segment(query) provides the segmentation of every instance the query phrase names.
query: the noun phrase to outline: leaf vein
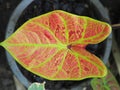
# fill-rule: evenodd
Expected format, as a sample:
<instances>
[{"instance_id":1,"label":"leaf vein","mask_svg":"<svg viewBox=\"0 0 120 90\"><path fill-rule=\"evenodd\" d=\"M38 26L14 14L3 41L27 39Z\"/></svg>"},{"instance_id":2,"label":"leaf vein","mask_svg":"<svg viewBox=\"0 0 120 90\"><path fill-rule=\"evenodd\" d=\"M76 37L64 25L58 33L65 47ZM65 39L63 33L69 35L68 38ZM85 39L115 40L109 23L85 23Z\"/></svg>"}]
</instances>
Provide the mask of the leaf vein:
<instances>
[{"instance_id":1,"label":"leaf vein","mask_svg":"<svg viewBox=\"0 0 120 90\"><path fill-rule=\"evenodd\" d=\"M67 55L68 50L67 50L63 57L62 61L60 65L59 67L58 65L58 71L57 69L56 73L54 73L52 77L55 77L59 72L61 70L65 60L65 58Z\"/></svg>"},{"instance_id":2,"label":"leaf vein","mask_svg":"<svg viewBox=\"0 0 120 90\"><path fill-rule=\"evenodd\" d=\"M67 27L67 23L65 19L60 15L58 13L58 15L62 20L64 24L65 28L65 36L67 41L67 45L69 42L69 32Z\"/></svg>"},{"instance_id":3,"label":"leaf vein","mask_svg":"<svg viewBox=\"0 0 120 90\"><path fill-rule=\"evenodd\" d=\"M46 26L37 22L34 22L34 23L48 31L54 38L58 43L62 43L55 35L48 27L44 27Z\"/></svg>"}]
</instances>

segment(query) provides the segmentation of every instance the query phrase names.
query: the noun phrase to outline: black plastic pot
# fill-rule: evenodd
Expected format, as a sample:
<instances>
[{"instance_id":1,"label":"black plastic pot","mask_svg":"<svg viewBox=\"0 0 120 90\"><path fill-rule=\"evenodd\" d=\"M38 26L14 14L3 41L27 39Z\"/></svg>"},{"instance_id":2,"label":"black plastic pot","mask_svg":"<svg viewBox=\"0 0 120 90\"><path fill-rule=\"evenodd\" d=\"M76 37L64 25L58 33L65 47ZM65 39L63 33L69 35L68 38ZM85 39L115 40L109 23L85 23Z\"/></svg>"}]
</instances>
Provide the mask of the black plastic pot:
<instances>
[{"instance_id":1,"label":"black plastic pot","mask_svg":"<svg viewBox=\"0 0 120 90\"><path fill-rule=\"evenodd\" d=\"M91 13L90 17L110 23L109 16L107 9L103 7L99 0L84 0L80 2L80 0L66 0L68 1L62 0L27 0L23 0L17 7L14 11L12 15L11 16L10 20L9 20L6 32L6 38L12 34L17 28L30 18L34 17L35 16L40 15L49 11L51 11L57 9L63 10L76 14L80 15L84 15L89 16L88 12ZM20 81L24 86L28 87L31 83L36 81L41 82L45 80L47 85L48 90L54 90L52 89L48 89L53 87L57 89L53 89L56 90L63 90L59 88L60 87L67 87L71 90L80 90L86 87L83 86L89 85L89 81L88 79L86 80L74 82L72 81L52 81L46 80L35 75L25 70L18 64L16 62L7 51L6 53L8 62L12 71L15 75ZM108 62L109 55L110 55L112 40L112 33L105 41L97 45L89 45L87 48L89 51L95 54L102 59L105 64ZM72 85L73 85L73 87L69 86ZM64 90L69 90L67 89L63 88L65 89ZM65 86L66 84L67 82L67 86ZM62 84L57 84L60 83ZM72 84L75 83L74 85ZM50 84L47 84L48 83Z\"/></svg>"}]
</instances>

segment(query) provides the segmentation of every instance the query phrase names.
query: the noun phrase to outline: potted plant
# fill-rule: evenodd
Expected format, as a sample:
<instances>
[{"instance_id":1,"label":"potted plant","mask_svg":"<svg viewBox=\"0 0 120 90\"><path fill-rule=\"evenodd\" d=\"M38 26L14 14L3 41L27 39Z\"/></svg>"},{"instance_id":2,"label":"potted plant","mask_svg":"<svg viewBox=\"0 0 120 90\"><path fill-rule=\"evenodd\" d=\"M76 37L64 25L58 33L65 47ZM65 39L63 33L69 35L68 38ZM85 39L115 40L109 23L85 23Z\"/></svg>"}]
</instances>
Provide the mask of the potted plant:
<instances>
[{"instance_id":1,"label":"potted plant","mask_svg":"<svg viewBox=\"0 0 120 90\"><path fill-rule=\"evenodd\" d=\"M30 18L31 18L40 14L42 14L46 12L51 11L51 7L49 10L47 7L45 11L39 11L41 7L41 4L39 3L45 3L44 1L31 1L25 0L20 3L20 4L16 9L12 16L8 25L8 26L6 34L6 38L14 32L15 28L16 26L16 28L21 25L27 20ZM16 63L11 56L7 53L8 63L9 61L10 66L12 69L12 70L19 80L27 87L29 86L31 82L30 81L37 81L41 82L45 80L44 79L37 76L33 74L31 74L27 71L26 71L21 67L17 64ZM93 53L94 53L100 57L104 58L103 59L103 62L106 63L108 62L108 59L111 46L111 36L103 43L101 43L97 45L92 45L92 47L93 47L95 48L91 48L91 45L88 47L88 50L92 52ZM93 7L96 7L94 12L95 14L95 11L97 16L98 12L100 14L99 18L97 17L98 19L108 21L109 23L109 18L107 17L108 15L107 13L101 4L97 5L95 4L96 2L91 0L91 5L93 5ZM70 82L72 81L67 82L67 85L66 83L66 81L56 82L58 81L50 81L46 80L46 82L49 82L48 87L55 85L57 86L55 87L60 87L60 85L66 84L66 86L63 87L67 87L69 85L73 85L73 83L74 83L76 84L73 86L79 85L79 87L81 83L82 88L87 85L82 85L83 83L84 81L81 81L82 83L78 82ZM60 4L62 9L68 9L65 11L69 11L69 7L67 6L70 6L65 4L69 2L61 2ZM98 52L98 50L101 45L105 50L105 51L103 50L102 52ZM80 4L80 3L79 1L79 4L75 3L79 6L80 5L82 6L83 5L84 7L88 8L88 6L83 4ZM50 1L46 1L46 3L45 5L52 5L49 3L51 3ZM54 6L57 4L53 4L54 8L53 6L52 9L58 9L58 7ZM27 77L30 79L26 79L26 75L29 75L30 77L31 78ZM82 10L84 8L79 8L78 10ZM82 15L81 11L77 13ZM87 13L83 10L84 11L83 15L86 14ZM32 10L36 12L33 12L36 14L33 14ZM85 83L87 81L89 80L85 80ZM98 0L97 2L100 3ZM74 2L73 0L72 4ZM98 11L96 11L97 8ZM18 71L17 73L15 72ZM56 1L55 3L57 3ZM44 6L43 9L44 10ZM75 10L77 11L77 9ZM24 13L23 11L24 9ZM17 10L17 14L16 12ZM104 14L103 12L104 10ZM27 13L27 17L26 15ZM95 16L94 18L96 18ZM19 69L20 67L20 71ZM22 70L22 74L21 72ZM81 88L80 86L79 88ZM99 9L100 8L102 9ZM36 10L38 11L35 11ZM24 19L21 19L22 18Z\"/></svg>"}]
</instances>

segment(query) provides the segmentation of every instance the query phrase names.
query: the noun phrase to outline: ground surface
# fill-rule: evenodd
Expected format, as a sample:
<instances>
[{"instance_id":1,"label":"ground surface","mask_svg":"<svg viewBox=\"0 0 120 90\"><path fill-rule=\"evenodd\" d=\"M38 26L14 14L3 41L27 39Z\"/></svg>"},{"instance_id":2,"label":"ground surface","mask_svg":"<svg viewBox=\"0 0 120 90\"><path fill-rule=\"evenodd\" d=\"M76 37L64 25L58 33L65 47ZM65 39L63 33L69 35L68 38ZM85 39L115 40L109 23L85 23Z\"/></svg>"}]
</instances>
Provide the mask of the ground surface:
<instances>
[{"instance_id":1,"label":"ground surface","mask_svg":"<svg viewBox=\"0 0 120 90\"><path fill-rule=\"evenodd\" d=\"M7 62L4 49L1 46L0 49L0 90L16 90L15 87L13 79L13 75ZM5 32L8 21L10 16L14 9L18 4L21 0L0 0L0 42L4 40ZM119 23L120 21L120 12L119 14L120 9L119 4L120 6L120 1L118 0L110 0L112 1L106 0L107 1L101 0L102 1L104 5L108 7L110 11L110 15L111 17L112 23ZM118 36L117 40L119 45L120 45L120 40L118 39L120 36L120 31L116 31L119 32L119 34L117 32L117 38ZM112 66L114 74L115 73L117 73L117 71L113 68L115 65L113 62ZM119 78L118 79L119 81Z\"/></svg>"}]
</instances>

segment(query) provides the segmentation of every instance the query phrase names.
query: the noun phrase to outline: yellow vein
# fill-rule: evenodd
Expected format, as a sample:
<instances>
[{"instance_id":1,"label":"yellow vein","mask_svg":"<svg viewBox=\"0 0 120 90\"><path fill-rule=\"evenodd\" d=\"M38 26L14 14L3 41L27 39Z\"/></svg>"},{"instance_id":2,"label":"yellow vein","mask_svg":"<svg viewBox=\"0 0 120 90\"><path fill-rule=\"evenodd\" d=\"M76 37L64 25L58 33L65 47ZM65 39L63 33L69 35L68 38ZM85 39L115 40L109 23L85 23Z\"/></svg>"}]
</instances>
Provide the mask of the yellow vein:
<instances>
[{"instance_id":1,"label":"yellow vein","mask_svg":"<svg viewBox=\"0 0 120 90\"><path fill-rule=\"evenodd\" d=\"M84 40L88 40L88 39L94 39L94 38L98 37L104 34L104 32L103 32L104 29L99 33L95 35L87 38L84 38ZM105 27L104 27L105 28ZM85 34L85 33L84 33Z\"/></svg>"},{"instance_id":2,"label":"yellow vein","mask_svg":"<svg viewBox=\"0 0 120 90\"><path fill-rule=\"evenodd\" d=\"M26 56L22 56L21 59L27 57L25 58L29 58L32 54L33 56L34 52L38 49L38 47L34 47L34 49L31 49L30 52L28 52ZM42 50L41 54L43 52Z\"/></svg>"},{"instance_id":3,"label":"yellow vein","mask_svg":"<svg viewBox=\"0 0 120 90\"><path fill-rule=\"evenodd\" d=\"M71 51L69 52L74 55L78 64L79 70L79 75L82 75L82 71L80 62L78 56L78 55Z\"/></svg>"},{"instance_id":4,"label":"yellow vein","mask_svg":"<svg viewBox=\"0 0 120 90\"><path fill-rule=\"evenodd\" d=\"M100 40L99 42L98 40L99 39L97 39L95 40L93 39L100 37L98 36L103 36L101 38L101 40L104 39L104 36L101 35L103 35L103 32L100 33L94 36L87 38L86 38L79 40L76 41L72 44L89 44L97 40L97 41L98 41L98 42L97 43L101 42ZM92 40L94 41L87 41L86 43L86 40ZM94 44L95 44L95 43L94 42Z\"/></svg>"},{"instance_id":5,"label":"yellow vein","mask_svg":"<svg viewBox=\"0 0 120 90\"><path fill-rule=\"evenodd\" d=\"M83 18L85 22L84 26L83 24L84 31L82 33L82 40L84 38L86 31L88 23L86 19L84 18Z\"/></svg>"},{"instance_id":6,"label":"yellow vein","mask_svg":"<svg viewBox=\"0 0 120 90\"><path fill-rule=\"evenodd\" d=\"M24 35L24 38L27 38L27 42L29 42L28 38L29 38L27 35L30 33L28 32L33 33L31 34L35 36L35 39L39 40L38 43L41 43L41 41L38 34L36 32L25 29L27 30L25 31L20 32ZM28 34L24 34L27 33L28 33ZM33 36L32 38L34 39Z\"/></svg>"},{"instance_id":7,"label":"yellow vein","mask_svg":"<svg viewBox=\"0 0 120 90\"><path fill-rule=\"evenodd\" d=\"M83 59L91 63L96 66L101 70L103 70L103 68L102 68L97 64L94 62L93 62L86 56L81 55L80 53L74 52L74 53Z\"/></svg>"},{"instance_id":8,"label":"yellow vein","mask_svg":"<svg viewBox=\"0 0 120 90\"><path fill-rule=\"evenodd\" d=\"M34 65L34 64L37 60L40 64L41 62L40 61L36 59L37 57L38 59L39 55L36 55L36 57L32 59L35 59L31 61L29 67L30 65L29 69L36 67ZM42 51L40 54L41 55L45 53L46 49L46 48L43 50Z\"/></svg>"},{"instance_id":9,"label":"yellow vein","mask_svg":"<svg viewBox=\"0 0 120 90\"><path fill-rule=\"evenodd\" d=\"M82 33L82 37L79 39L83 39L85 35L87 27L88 24L86 19L85 18L81 18L84 19L85 22L83 26L84 29ZM78 24L80 25L79 22Z\"/></svg>"},{"instance_id":10,"label":"yellow vein","mask_svg":"<svg viewBox=\"0 0 120 90\"><path fill-rule=\"evenodd\" d=\"M89 38L84 38L84 40L95 39L97 37L104 35L104 32L99 32L101 33L94 35L96 36L87 37ZM101 38L102 38L102 37L101 36Z\"/></svg>"},{"instance_id":11,"label":"yellow vein","mask_svg":"<svg viewBox=\"0 0 120 90\"><path fill-rule=\"evenodd\" d=\"M50 29L44 26L44 25L37 22L33 22L36 24L49 32L54 38L58 43L62 43L61 42Z\"/></svg>"},{"instance_id":12,"label":"yellow vein","mask_svg":"<svg viewBox=\"0 0 120 90\"><path fill-rule=\"evenodd\" d=\"M5 42L7 43L2 43L2 45L6 46L4 47L15 46L28 46L41 47L53 47L54 49L54 47L62 49L62 48L67 49L67 46L64 44L33 44L29 43L31 44L27 43L17 44L13 44L9 43Z\"/></svg>"},{"instance_id":13,"label":"yellow vein","mask_svg":"<svg viewBox=\"0 0 120 90\"><path fill-rule=\"evenodd\" d=\"M88 23L87 25L87 21L84 17L81 19L84 19L85 23L83 26L84 30L82 33L82 37L80 39L73 42L71 43L75 44L78 43L82 43L85 35L86 30ZM78 23L78 18L77 20L77 24L81 25Z\"/></svg>"},{"instance_id":14,"label":"yellow vein","mask_svg":"<svg viewBox=\"0 0 120 90\"><path fill-rule=\"evenodd\" d=\"M65 28L65 36L67 41L67 45L69 42L69 32L67 27L67 23L65 19L60 15L58 13L59 18L60 17L64 24Z\"/></svg>"},{"instance_id":15,"label":"yellow vein","mask_svg":"<svg viewBox=\"0 0 120 90\"><path fill-rule=\"evenodd\" d=\"M50 61L61 49L59 49L53 54L51 54L51 56L45 60L45 61L41 63L37 66L33 67L35 68L38 68L44 65Z\"/></svg>"},{"instance_id":16,"label":"yellow vein","mask_svg":"<svg viewBox=\"0 0 120 90\"><path fill-rule=\"evenodd\" d=\"M68 52L68 50L67 50L63 57L63 58L60 65L58 67L58 71L57 69L56 73L55 73L51 76L54 78L59 72L61 70L65 60L65 58Z\"/></svg>"}]
</instances>

